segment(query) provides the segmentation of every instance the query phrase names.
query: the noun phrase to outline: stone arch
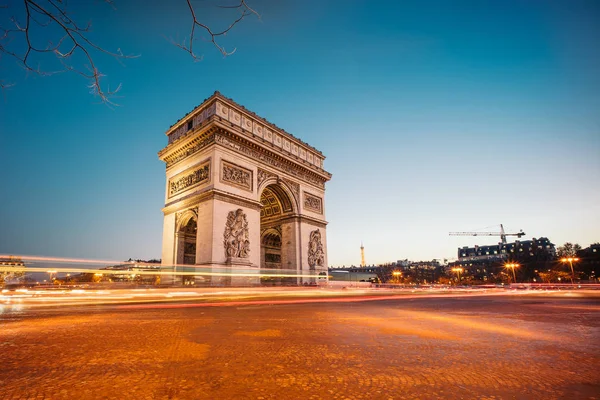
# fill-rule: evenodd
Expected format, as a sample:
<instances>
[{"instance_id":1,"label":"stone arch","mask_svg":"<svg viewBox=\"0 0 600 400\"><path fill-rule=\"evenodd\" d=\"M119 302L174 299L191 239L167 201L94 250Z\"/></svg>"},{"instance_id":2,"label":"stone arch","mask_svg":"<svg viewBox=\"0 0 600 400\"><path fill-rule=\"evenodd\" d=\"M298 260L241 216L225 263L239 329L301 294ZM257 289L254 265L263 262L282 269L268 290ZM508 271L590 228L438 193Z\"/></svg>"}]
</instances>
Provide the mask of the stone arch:
<instances>
[{"instance_id":1,"label":"stone arch","mask_svg":"<svg viewBox=\"0 0 600 400\"><path fill-rule=\"evenodd\" d=\"M300 209L299 189L297 190L298 194L294 193L294 189L291 187L292 185L284 180L278 178L277 176L273 175L263 180L258 186L259 202L264 190L269 187L272 188L276 188L277 192L280 197L289 199L292 206L292 210L294 214L298 214Z\"/></svg>"},{"instance_id":2,"label":"stone arch","mask_svg":"<svg viewBox=\"0 0 600 400\"><path fill-rule=\"evenodd\" d=\"M264 273L261 283L266 284L280 284L284 282L295 283L294 279L278 277L278 272L288 275L297 271L298 261L297 257L299 244L297 232L297 222L294 218L297 214L298 206L290 190L279 181L274 181L264 186L260 192L261 209L260 213L261 247L261 257L260 266Z\"/></svg>"},{"instance_id":3,"label":"stone arch","mask_svg":"<svg viewBox=\"0 0 600 400\"><path fill-rule=\"evenodd\" d=\"M176 239L176 256L175 265L196 265L197 228L197 213L191 209L187 210L177 214L175 237ZM194 284L195 280L194 277L188 274L181 274L180 282L185 285ZM178 267L179 272L191 272L194 268L186 267Z\"/></svg>"},{"instance_id":4,"label":"stone arch","mask_svg":"<svg viewBox=\"0 0 600 400\"><path fill-rule=\"evenodd\" d=\"M188 209L177 214L176 225L176 232L178 232L182 230L182 228L186 226L192 218L197 224L197 214L194 210L190 209Z\"/></svg>"},{"instance_id":5,"label":"stone arch","mask_svg":"<svg viewBox=\"0 0 600 400\"><path fill-rule=\"evenodd\" d=\"M260 245L264 229L279 226L282 250L281 265L287 274L297 279L296 284L308 282L306 276L311 274L307 256L310 231L321 229L326 262L326 244L325 228L327 224L324 212L325 186L332 176L323 167L324 155L315 148L263 119L230 99L216 93L167 130L168 145L158 153L166 168L165 197L162 252L163 268L174 272L173 278L181 279L180 269L203 268L194 274L196 283L203 282L212 285L258 284L260 280L261 256ZM248 226L244 241L248 248L243 257L234 257L227 250L230 241L226 240L229 212L242 210ZM194 266L177 264L183 255L176 253L183 248L178 245L178 234L186 234L184 227L193 220L197 222L196 258ZM271 208L269 218L260 216L262 205L260 201L266 192L273 201L273 205L279 208L277 213ZM314 271L327 268L316 265ZM277 235L267 238L273 243ZM198 214L195 219L190 212Z\"/></svg>"},{"instance_id":6,"label":"stone arch","mask_svg":"<svg viewBox=\"0 0 600 400\"><path fill-rule=\"evenodd\" d=\"M261 268L270 269L281 269L281 248L282 246L281 231L276 227L265 229L261 234Z\"/></svg>"}]
</instances>

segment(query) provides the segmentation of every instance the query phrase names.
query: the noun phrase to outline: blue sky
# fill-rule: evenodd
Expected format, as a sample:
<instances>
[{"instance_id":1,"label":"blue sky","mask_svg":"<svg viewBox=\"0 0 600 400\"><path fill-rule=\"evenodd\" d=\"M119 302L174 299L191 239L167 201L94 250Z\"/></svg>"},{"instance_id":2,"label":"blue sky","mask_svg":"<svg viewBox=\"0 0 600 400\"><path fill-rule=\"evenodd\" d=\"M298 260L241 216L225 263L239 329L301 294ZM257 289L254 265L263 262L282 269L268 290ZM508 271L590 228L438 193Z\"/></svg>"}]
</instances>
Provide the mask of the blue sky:
<instances>
[{"instance_id":1,"label":"blue sky","mask_svg":"<svg viewBox=\"0 0 600 400\"><path fill-rule=\"evenodd\" d=\"M97 64L112 87L123 84L117 107L109 108L87 93L85 78L66 73L43 77L28 75L6 56L0 58L0 77L16 84L4 92L0 104L0 253L111 259L160 258L161 248L164 167L156 153L166 145L165 129L217 90L324 152L326 169L334 175L327 187L326 208L329 263L335 266L360 263L360 241L364 243L367 263L455 257L458 246L495 243L495 238L448 237L448 231L476 230L502 223L508 230L525 230L526 238L546 236L558 245L570 240L585 246L600 240L600 65L600 3L593 1L262 1L248 1L263 17L243 21L221 43L237 52L226 59L202 40L195 44L205 58L197 63L164 38L183 39L190 27L185 2L115 2L115 10L98 1L74 4L73 15L92 24L91 38L106 48L140 56L120 64L108 57L95 53ZM207 1L195 2L200 18L213 26L225 23L229 18ZM18 14L19 2L13 2L11 13ZM0 10L3 24L8 11Z\"/></svg>"}]
</instances>

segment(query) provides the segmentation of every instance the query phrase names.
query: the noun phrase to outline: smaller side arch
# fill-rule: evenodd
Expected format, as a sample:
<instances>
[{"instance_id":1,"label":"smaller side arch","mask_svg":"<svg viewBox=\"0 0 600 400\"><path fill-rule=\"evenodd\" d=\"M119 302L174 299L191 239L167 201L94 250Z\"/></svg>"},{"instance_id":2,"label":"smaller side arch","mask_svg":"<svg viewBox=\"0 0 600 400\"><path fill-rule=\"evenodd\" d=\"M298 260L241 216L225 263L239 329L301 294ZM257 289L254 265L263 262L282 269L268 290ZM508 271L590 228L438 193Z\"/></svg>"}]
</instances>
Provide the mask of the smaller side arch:
<instances>
[{"instance_id":1,"label":"smaller side arch","mask_svg":"<svg viewBox=\"0 0 600 400\"><path fill-rule=\"evenodd\" d=\"M197 227L198 218L196 209L190 209L177 213L175 227L175 268L174 272L183 272L180 278L175 277L174 279L180 280L181 284L186 285L193 285L195 282L195 277L188 273L194 270L182 265L196 265Z\"/></svg>"},{"instance_id":2,"label":"smaller side arch","mask_svg":"<svg viewBox=\"0 0 600 400\"><path fill-rule=\"evenodd\" d=\"M194 209L189 209L184 211L177 213L176 217L176 221L175 232L179 232L189 223L190 219L192 219L197 222L198 218L197 213Z\"/></svg>"}]
</instances>

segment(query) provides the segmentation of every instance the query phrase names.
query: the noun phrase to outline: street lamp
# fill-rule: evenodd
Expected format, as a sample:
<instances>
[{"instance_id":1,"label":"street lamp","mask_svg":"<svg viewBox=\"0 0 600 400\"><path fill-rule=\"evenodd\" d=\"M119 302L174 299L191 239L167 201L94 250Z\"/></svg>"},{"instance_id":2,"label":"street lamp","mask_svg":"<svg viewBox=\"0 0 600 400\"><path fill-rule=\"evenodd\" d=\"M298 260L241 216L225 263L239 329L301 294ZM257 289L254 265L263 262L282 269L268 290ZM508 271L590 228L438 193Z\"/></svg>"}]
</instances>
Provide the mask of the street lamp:
<instances>
[{"instance_id":1,"label":"street lamp","mask_svg":"<svg viewBox=\"0 0 600 400\"><path fill-rule=\"evenodd\" d=\"M560 259L562 260L560 261L564 263L566 262L569 262L572 274L571 277L571 282L573 285L574 281L574 275L573 262L575 262L579 261L579 258L573 257L568 257Z\"/></svg>"},{"instance_id":2,"label":"street lamp","mask_svg":"<svg viewBox=\"0 0 600 400\"><path fill-rule=\"evenodd\" d=\"M458 279L458 283L460 283L460 273L464 270L461 268L452 268L452 271L457 273Z\"/></svg>"},{"instance_id":3,"label":"street lamp","mask_svg":"<svg viewBox=\"0 0 600 400\"><path fill-rule=\"evenodd\" d=\"M48 270L47 272L49 275L50 282L53 283L53 274L55 274L58 272L55 270Z\"/></svg>"},{"instance_id":4,"label":"street lamp","mask_svg":"<svg viewBox=\"0 0 600 400\"><path fill-rule=\"evenodd\" d=\"M508 263L504 265L506 266L504 267L508 268L512 269L512 270L514 281L516 284L516 279L515 268L517 268L521 266L517 263Z\"/></svg>"}]
</instances>

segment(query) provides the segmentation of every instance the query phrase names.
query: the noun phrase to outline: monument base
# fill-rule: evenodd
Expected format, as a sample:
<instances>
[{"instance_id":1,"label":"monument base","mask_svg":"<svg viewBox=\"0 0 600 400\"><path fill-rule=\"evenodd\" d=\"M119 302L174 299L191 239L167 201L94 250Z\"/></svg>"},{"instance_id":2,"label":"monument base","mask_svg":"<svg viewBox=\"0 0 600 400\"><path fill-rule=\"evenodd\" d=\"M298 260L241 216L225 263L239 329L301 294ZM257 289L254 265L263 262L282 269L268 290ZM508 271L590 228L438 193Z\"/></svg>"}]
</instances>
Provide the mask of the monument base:
<instances>
[{"instance_id":1,"label":"monument base","mask_svg":"<svg viewBox=\"0 0 600 400\"><path fill-rule=\"evenodd\" d=\"M254 265L246 258L228 257L224 265L213 265L212 268L211 286L260 286L260 268Z\"/></svg>"}]
</instances>

